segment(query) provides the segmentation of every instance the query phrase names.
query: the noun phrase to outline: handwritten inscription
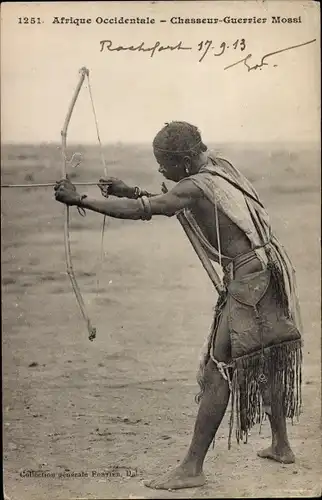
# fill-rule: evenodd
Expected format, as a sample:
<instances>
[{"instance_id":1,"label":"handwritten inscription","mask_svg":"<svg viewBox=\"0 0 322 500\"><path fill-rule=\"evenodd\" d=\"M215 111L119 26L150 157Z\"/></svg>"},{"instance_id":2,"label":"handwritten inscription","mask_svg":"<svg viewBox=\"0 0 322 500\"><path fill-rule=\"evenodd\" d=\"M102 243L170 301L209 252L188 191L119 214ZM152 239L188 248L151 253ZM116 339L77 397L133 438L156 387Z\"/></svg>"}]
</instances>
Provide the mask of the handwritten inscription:
<instances>
[{"instance_id":1,"label":"handwritten inscription","mask_svg":"<svg viewBox=\"0 0 322 500\"><path fill-rule=\"evenodd\" d=\"M259 69L261 70L263 66L268 66L266 60L274 55L301 47L315 42L317 40L315 39L299 44L291 46L278 50L265 54L260 60L259 64L255 64L251 65L252 54L250 53L244 58L236 62L225 67L224 70L230 69L230 68L234 67L239 64L244 64L248 72ZM275 67L278 65L274 65Z\"/></svg>"},{"instance_id":2,"label":"handwritten inscription","mask_svg":"<svg viewBox=\"0 0 322 500\"><path fill-rule=\"evenodd\" d=\"M100 40L100 52L106 50L112 52L122 52L127 51L148 53L152 59L157 53L168 51L191 51L195 50L194 47L186 45L181 41L174 45L162 45L160 41L156 41L153 46L147 46L144 41L137 45L131 45L127 46L119 45L113 45L112 40ZM230 44L227 42L222 42L217 48L214 44L212 40L205 40L198 43L196 48L200 55L199 62L202 62L208 53L212 53L213 56L222 56L227 49L244 51L246 47L246 42L244 38L235 40Z\"/></svg>"},{"instance_id":3,"label":"handwritten inscription","mask_svg":"<svg viewBox=\"0 0 322 500\"><path fill-rule=\"evenodd\" d=\"M113 52L141 52L149 54L152 59L157 53L168 52L192 51L196 50L199 54L198 62L202 62L205 58L210 56L221 57L227 50L243 52L247 46L246 40L243 37L232 42L228 42L224 41L217 45L211 40L204 40L199 42L195 47L186 45L181 41L172 45L162 45L160 41L156 41L153 45L146 45L145 41L137 45L114 45L112 40L100 40L100 52L106 51ZM262 56L259 63L252 64L253 54L249 53L243 58L225 67L224 70L232 68L240 64L244 65L248 72L259 69L261 70L264 66L269 66L267 59L273 56L287 51L296 49L316 42L316 38L309 41L270 52ZM272 66L276 67L277 63Z\"/></svg>"}]
</instances>

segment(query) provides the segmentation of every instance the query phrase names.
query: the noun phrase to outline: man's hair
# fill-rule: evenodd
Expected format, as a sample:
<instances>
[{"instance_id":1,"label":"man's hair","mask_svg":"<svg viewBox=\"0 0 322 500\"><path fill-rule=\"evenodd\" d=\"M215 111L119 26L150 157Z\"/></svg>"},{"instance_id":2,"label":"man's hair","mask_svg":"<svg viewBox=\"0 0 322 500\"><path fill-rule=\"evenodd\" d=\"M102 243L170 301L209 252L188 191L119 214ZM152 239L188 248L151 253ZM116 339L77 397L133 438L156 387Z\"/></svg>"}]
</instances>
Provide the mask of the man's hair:
<instances>
[{"instance_id":1,"label":"man's hair","mask_svg":"<svg viewBox=\"0 0 322 500\"><path fill-rule=\"evenodd\" d=\"M202 142L201 135L197 127L186 122L180 121L173 121L167 124L158 132L153 141L153 146L155 154L158 156L174 162L186 156L191 156L189 157L197 156L202 152L207 151L207 146Z\"/></svg>"}]
</instances>

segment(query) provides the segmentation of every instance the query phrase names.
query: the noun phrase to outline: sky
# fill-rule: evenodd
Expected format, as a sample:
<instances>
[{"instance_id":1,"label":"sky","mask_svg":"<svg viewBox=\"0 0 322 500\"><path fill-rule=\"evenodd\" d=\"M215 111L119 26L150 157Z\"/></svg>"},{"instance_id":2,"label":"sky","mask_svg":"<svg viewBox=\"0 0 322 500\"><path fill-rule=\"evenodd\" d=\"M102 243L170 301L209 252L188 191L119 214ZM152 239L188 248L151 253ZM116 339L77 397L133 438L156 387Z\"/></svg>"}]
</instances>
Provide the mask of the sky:
<instances>
[{"instance_id":1,"label":"sky","mask_svg":"<svg viewBox=\"0 0 322 500\"><path fill-rule=\"evenodd\" d=\"M60 141L60 132L79 77L79 68L86 66L90 72L90 79L100 136L103 143L116 142L150 142L164 123L173 120L185 120L198 126L206 142L285 142L320 141L320 75L319 6L317 2L283 1L166 2L84 2L30 3L8 2L1 5L1 131L2 142L30 142ZM94 119L86 80L76 103L68 131L68 140L72 142L95 143L97 139ZM101 51L100 40L111 40L111 47L139 46L143 41L145 48L152 47L158 40L162 46L175 46L180 42L190 50L166 50L153 53L140 51ZM250 66L258 65L265 54L310 41L317 41L266 58L268 65L249 71L243 62L228 69L223 68L253 54L246 62ZM97 24L96 19L123 17L155 18L155 24ZM171 17L219 19L215 24L172 24ZM82 25L53 23L54 17L90 18L91 22ZM272 16L301 19L296 23L271 23ZM266 22L233 23L231 19L266 18ZM19 23L24 17L37 19L35 24ZM212 47L199 63L207 44Z\"/></svg>"}]
</instances>

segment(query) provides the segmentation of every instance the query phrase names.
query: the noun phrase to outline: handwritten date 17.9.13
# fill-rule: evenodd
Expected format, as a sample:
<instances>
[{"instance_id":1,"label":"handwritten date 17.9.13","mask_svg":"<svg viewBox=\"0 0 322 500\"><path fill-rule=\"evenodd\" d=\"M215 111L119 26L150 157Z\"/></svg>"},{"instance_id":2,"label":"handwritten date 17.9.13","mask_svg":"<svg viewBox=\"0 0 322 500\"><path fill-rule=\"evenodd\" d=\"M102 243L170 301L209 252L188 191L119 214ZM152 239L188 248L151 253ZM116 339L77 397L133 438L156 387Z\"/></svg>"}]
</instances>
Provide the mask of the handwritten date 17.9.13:
<instances>
[{"instance_id":1,"label":"handwritten date 17.9.13","mask_svg":"<svg viewBox=\"0 0 322 500\"><path fill-rule=\"evenodd\" d=\"M152 59L157 52L190 51L196 50L199 54L199 62L202 62L207 55L222 56L228 48L237 51L244 51L246 48L246 42L244 38L240 39L237 39L231 43L223 41L219 44L215 44L212 40L204 40L199 42L195 47L187 46L181 41L174 45L162 45L160 41L156 41L153 45L147 46L144 41L137 45L130 45L126 46L120 45L113 45L113 40L100 40L100 52L106 50L112 52L116 51L117 52L127 51L148 53Z\"/></svg>"},{"instance_id":2,"label":"handwritten date 17.9.13","mask_svg":"<svg viewBox=\"0 0 322 500\"><path fill-rule=\"evenodd\" d=\"M208 52L212 50L214 56L219 56L223 55L226 50L230 48L230 46L226 42L222 42L219 47L219 52L215 52L216 47L212 45L214 44L213 43L210 39L205 41L201 41L198 45L198 51L203 52L199 60L200 63L208 53ZM246 46L246 42L244 38L240 39L237 39L231 46L232 49L237 50L239 49L241 51L245 50Z\"/></svg>"}]
</instances>

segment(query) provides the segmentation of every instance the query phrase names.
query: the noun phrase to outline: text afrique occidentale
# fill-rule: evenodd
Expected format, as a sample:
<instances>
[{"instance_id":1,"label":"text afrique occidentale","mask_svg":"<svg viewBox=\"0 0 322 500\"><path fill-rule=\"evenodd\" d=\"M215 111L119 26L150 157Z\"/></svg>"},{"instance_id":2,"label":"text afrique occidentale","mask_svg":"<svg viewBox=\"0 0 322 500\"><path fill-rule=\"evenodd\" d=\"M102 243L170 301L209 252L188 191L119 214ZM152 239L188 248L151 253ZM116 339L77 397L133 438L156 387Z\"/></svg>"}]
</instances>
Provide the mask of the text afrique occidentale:
<instances>
[{"instance_id":1,"label":"text afrique occidentale","mask_svg":"<svg viewBox=\"0 0 322 500\"><path fill-rule=\"evenodd\" d=\"M99 16L94 19L90 18L58 17L56 15L53 19L52 24L70 24L78 26L83 25L88 25L94 23L98 25L127 25L131 24L148 25L153 25L157 23L169 23L175 25L210 25L222 23L227 24L264 24L268 22L272 24L291 24L302 23L302 16L292 17L271 16L270 18L255 17L257 16L243 18L239 17L227 16L220 18L191 18L176 16L169 19L162 19L156 20L155 18L145 17L132 17L128 18L123 16L119 17L105 18Z\"/></svg>"}]
</instances>

